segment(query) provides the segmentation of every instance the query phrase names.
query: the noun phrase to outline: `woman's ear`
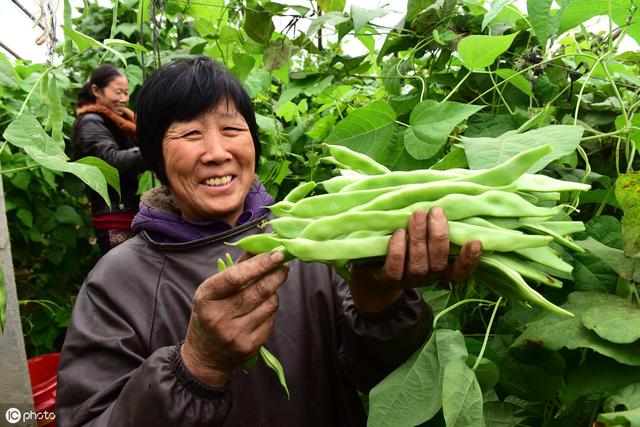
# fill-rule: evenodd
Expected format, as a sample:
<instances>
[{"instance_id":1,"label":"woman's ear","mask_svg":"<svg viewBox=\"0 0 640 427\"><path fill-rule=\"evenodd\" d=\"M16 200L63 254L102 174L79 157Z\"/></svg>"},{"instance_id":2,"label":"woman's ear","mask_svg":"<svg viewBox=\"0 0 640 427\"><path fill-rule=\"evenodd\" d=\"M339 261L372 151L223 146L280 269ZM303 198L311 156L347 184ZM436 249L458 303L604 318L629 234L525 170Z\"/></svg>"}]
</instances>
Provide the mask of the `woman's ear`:
<instances>
[{"instance_id":1,"label":"woman's ear","mask_svg":"<svg viewBox=\"0 0 640 427\"><path fill-rule=\"evenodd\" d=\"M91 92L94 96L94 97L101 93L100 89L98 88L96 84L92 84L90 88Z\"/></svg>"}]
</instances>

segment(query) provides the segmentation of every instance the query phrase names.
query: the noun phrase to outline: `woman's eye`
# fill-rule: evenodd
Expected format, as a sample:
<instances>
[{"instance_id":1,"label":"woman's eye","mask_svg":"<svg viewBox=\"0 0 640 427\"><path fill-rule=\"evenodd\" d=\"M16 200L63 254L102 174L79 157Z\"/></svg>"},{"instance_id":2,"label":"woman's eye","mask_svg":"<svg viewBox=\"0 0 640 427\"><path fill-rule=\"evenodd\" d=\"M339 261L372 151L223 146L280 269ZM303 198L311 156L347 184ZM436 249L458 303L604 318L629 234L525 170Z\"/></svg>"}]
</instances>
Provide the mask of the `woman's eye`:
<instances>
[{"instance_id":1,"label":"woman's eye","mask_svg":"<svg viewBox=\"0 0 640 427\"><path fill-rule=\"evenodd\" d=\"M193 130L194 131L190 131L183 134L183 137L198 137L201 135L199 131Z\"/></svg>"}]
</instances>

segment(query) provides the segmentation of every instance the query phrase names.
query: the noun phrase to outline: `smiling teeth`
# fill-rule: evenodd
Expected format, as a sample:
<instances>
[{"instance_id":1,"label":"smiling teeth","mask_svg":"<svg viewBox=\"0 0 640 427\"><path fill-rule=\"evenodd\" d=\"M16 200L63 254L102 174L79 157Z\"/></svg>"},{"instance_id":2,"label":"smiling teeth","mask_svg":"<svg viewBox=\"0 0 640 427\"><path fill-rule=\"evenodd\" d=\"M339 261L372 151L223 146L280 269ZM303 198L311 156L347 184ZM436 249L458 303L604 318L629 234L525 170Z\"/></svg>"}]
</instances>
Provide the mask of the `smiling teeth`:
<instances>
[{"instance_id":1,"label":"smiling teeth","mask_svg":"<svg viewBox=\"0 0 640 427\"><path fill-rule=\"evenodd\" d=\"M229 175L224 177L216 178L210 178L206 180L205 179L205 184L209 186L220 186L224 185L228 183L232 180L232 177Z\"/></svg>"}]
</instances>

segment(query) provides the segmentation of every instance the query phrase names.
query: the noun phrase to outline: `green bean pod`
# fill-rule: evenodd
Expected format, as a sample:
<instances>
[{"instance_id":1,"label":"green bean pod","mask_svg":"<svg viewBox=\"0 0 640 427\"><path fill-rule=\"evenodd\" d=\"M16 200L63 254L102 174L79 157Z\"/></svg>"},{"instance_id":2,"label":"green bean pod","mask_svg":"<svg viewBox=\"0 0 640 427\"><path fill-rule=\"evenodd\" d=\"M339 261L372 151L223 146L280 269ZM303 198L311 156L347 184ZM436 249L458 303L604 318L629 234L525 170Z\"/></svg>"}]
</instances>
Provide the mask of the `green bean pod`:
<instances>
[{"instance_id":1,"label":"green bean pod","mask_svg":"<svg viewBox=\"0 0 640 427\"><path fill-rule=\"evenodd\" d=\"M585 252L584 248L580 247L572 241L563 236L556 232L546 227L541 224L524 224L523 228L533 231L537 233L549 235L559 244L575 251L581 253Z\"/></svg>"},{"instance_id":2,"label":"green bean pod","mask_svg":"<svg viewBox=\"0 0 640 427\"><path fill-rule=\"evenodd\" d=\"M370 190L355 191L347 193L335 193L319 195L303 199L293 205L286 211L286 215L290 215L308 218L314 218L334 215L368 202L383 194L388 193L397 189L397 187L389 187Z\"/></svg>"},{"instance_id":3,"label":"green bean pod","mask_svg":"<svg viewBox=\"0 0 640 427\"><path fill-rule=\"evenodd\" d=\"M304 261L332 261L348 259L352 260L372 257L385 256L387 252L390 235L380 236L366 237L354 239L343 239L319 241L298 238L296 239L281 239L279 243L286 248L286 250L294 256Z\"/></svg>"},{"instance_id":4,"label":"green bean pod","mask_svg":"<svg viewBox=\"0 0 640 427\"><path fill-rule=\"evenodd\" d=\"M295 203L307 196L316 186L316 182L310 181L301 183L293 189L287 194L283 200L289 202Z\"/></svg>"},{"instance_id":5,"label":"green bean pod","mask_svg":"<svg viewBox=\"0 0 640 427\"><path fill-rule=\"evenodd\" d=\"M478 195L472 196L461 194L450 194L432 202L419 202L399 210L383 211L350 211L309 222L307 227L301 232L300 237L317 240L327 239L359 230L393 230L407 227L408 221L412 213L416 210L428 211L432 206L439 206L443 208L449 220L457 220L470 217L483 215L515 217L527 215L540 215L549 218L560 211L555 208L543 208L532 205L514 193L509 193L492 190ZM520 225L515 221L516 225Z\"/></svg>"},{"instance_id":6,"label":"green bean pod","mask_svg":"<svg viewBox=\"0 0 640 427\"><path fill-rule=\"evenodd\" d=\"M585 231L585 227L583 222L579 221L546 221L538 224L563 236ZM524 223L529 223L525 220L520 218L520 221Z\"/></svg>"},{"instance_id":7,"label":"green bean pod","mask_svg":"<svg viewBox=\"0 0 640 427\"><path fill-rule=\"evenodd\" d=\"M478 195L493 190L510 191L515 190L515 185L511 185L502 187L493 187L467 182L438 181L433 183L407 185L391 189L365 204L358 203L353 205L353 211L386 211L404 208L416 203L437 200L450 194L455 194ZM354 193L350 192L343 193L341 192L337 194L349 195ZM362 191L381 191L379 190L359 190Z\"/></svg>"},{"instance_id":8,"label":"green bean pod","mask_svg":"<svg viewBox=\"0 0 640 427\"><path fill-rule=\"evenodd\" d=\"M358 181L358 178L353 177L349 176L336 176L320 183L325 189L329 193L336 193L340 191L345 187L349 185Z\"/></svg>"},{"instance_id":9,"label":"green bean pod","mask_svg":"<svg viewBox=\"0 0 640 427\"><path fill-rule=\"evenodd\" d=\"M256 234L244 237L236 242L230 243L230 245L237 246L252 254L259 254L275 250L282 246L281 239L274 234L261 233L263 234Z\"/></svg>"},{"instance_id":10,"label":"green bean pod","mask_svg":"<svg viewBox=\"0 0 640 427\"><path fill-rule=\"evenodd\" d=\"M463 175L446 171L433 170L425 169L427 170L403 171L397 171L382 175L374 175L363 178L345 186L341 191L350 191L372 189L389 186L398 186L402 185L426 183L460 178Z\"/></svg>"},{"instance_id":11,"label":"green bean pod","mask_svg":"<svg viewBox=\"0 0 640 427\"><path fill-rule=\"evenodd\" d=\"M560 258L550 247L534 247L516 250L514 251L516 254L542 265L566 274L570 275L573 270L573 267Z\"/></svg>"},{"instance_id":12,"label":"green bean pod","mask_svg":"<svg viewBox=\"0 0 640 427\"><path fill-rule=\"evenodd\" d=\"M553 239L548 236L539 236L529 235L513 230L502 230L495 228L490 228L459 222L449 221L449 239L451 243L461 246L467 242L473 240L481 240L484 251L510 252L520 250L524 250L546 246Z\"/></svg>"},{"instance_id":13,"label":"green bean pod","mask_svg":"<svg viewBox=\"0 0 640 427\"><path fill-rule=\"evenodd\" d=\"M516 257L506 253L484 253L481 258L492 259L517 272L524 277L551 287L562 288L563 286L562 282L548 274L538 269L533 265L521 260Z\"/></svg>"},{"instance_id":14,"label":"green bean pod","mask_svg":"<svg viewBox=\"0 0 640 427\"><path fill-rule=\"evenodd\" d=\"M338 145L326 145L331 155L339 162L345 165L349 168L370 175L385 174L391 171L388 168L379 163L367 156L363 154L350 149L344 146Z\"/></svg>"},{"instance_id":15,"label":"green bean pod","mask_svg":"<svg viewBox=\"0 0 640 427\"><path fill-rule=\"evenodd\" d=\"M544 308L550 311L570 317L574 317L573 313L559 307L549 301L534 289L529 286L519 273L495 260L481 257L480 261L480 265L487 269L498 273L503 277L509 280L511 283L515 292L520 295L521 299Z\"/></svg>"},{"instance_id":16,"label":"green bean pod","mask_svg":"<svg viewBox=\"0 0 640 427\"><path fill-rule=\"evenodd\" d=\"M539 174L532 174L526 173L515 181L519 191L534 192L547 192L584 191L588 191L591 187L590 185L581 183L564 181Z\"/></svg>"},{"instance_id":17,"label":"green bean pod","mask_svg":"<svg viewBox=\"0 0 640 427\"><path fill-rule=\"evenodd\" d=\"M295 238L300 236L306 227L313 223L314 219L291 217L281 217L270 220L268 223L279 236L287 238Z\"/></svg>"},{"instance_id":18,"label":"green bean pod","mask_svg":"<svg viewBox=\"0 0 640 427\"><path fill-rule=\"evenodd\" d=\"M476 174L455 179L458 180L491 186L502 186L514 183L519 178L527 172L540 160L553 151L550 143L542 146L527 150L520 153L499 165Z\"/></svg>"}]
</instances>

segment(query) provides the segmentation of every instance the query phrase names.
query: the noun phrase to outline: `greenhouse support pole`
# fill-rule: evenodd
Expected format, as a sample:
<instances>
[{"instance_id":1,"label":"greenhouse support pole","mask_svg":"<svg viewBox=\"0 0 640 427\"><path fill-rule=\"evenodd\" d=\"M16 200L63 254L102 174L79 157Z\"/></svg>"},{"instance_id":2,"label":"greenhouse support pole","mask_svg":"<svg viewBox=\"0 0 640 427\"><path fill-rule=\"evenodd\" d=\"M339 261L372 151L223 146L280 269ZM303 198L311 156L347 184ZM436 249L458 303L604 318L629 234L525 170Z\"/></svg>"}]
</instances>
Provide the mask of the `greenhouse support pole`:
<instances>
[{"instance_id":1,"label":"greenhouse support pole","mask_svg":"<svg viewBox=\"0 0 640 427\"><path fill-rule=\"evenodd\" d=\"M7 296L6 321L4 331L0 338L0 425L6 425L5 422L16 421L16 417L20 416L20 421L14 424L18 426L35 426L35 416L31 420L28 414L33 414L34 408L29 377L17 297L5 207L4 192L0 176L0 266L4 274Z\"/></svg>"}]
</instances>

